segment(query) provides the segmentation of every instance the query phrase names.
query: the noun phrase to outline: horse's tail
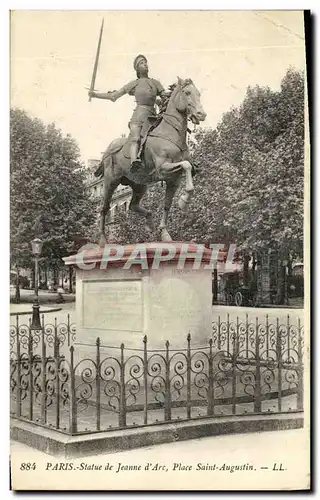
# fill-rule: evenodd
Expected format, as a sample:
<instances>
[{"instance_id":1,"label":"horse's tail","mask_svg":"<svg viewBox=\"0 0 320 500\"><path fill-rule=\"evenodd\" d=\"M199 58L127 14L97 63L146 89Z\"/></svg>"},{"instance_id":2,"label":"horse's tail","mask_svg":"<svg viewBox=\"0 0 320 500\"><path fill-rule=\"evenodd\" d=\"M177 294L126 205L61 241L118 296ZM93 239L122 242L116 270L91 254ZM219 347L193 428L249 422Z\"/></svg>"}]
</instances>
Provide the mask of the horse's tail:
<instances>
[{"instance_id":1,"label":"horse's tail","mask_svg":"<svg viewBox=\"0 0 320 500\"><path fill-rule=\"evenodd\" d=\"M101 161L98 167L94 173L95 177L102 178L104 175L105 169L112 166L112 155L107 152L109 151L106 151L103 156Z\"/></svg>"},{"instance_id":2,"label":"horse's tail","mask_svg":"<svg viewBox=\"0 0 320 500\"><path fill-rule=\"evenodd\" d=\"M104 173L104 168L109 165L110 160L112 160L112 155L116 153L121 150L128 138L124 138L123 137L113 140L103 155L102 159L99 165L94 174L97 177L103 177Z\"/></svg>"},{"instance_id":3,"label":"horse's tail","mask_svg":"<svg viewBox=\"0 0 320 500\"><path fill-rule=\"evenodd\" d=\"M102 176L103 178L104 172L104 159L102 159L98 167L94 173L95 177L101 178Z\"/></svg>"}]
</instances>

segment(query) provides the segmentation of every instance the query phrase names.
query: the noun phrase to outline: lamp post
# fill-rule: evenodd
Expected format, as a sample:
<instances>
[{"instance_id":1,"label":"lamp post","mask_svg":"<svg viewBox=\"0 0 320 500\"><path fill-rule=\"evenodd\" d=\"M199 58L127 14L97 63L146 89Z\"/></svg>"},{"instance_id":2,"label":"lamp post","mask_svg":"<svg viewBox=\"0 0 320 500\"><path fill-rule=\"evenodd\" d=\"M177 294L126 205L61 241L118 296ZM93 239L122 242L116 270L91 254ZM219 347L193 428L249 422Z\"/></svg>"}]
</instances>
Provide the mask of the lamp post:
<instances>
[{"instance_id":1,"label":"lamp post","mask_svg":"<svg viewBox=\"0 0 320 500\"><path fill-rule=\"evenodd\" d=\"M40 315L39 312L40 309L38 297L38 265L39 257L41 254L43 242L39 238L35 238L31 243L33 256L35 257L35 299L32 308L32 318L31 329L41 329Z\"/></svg>"}]
</instances>

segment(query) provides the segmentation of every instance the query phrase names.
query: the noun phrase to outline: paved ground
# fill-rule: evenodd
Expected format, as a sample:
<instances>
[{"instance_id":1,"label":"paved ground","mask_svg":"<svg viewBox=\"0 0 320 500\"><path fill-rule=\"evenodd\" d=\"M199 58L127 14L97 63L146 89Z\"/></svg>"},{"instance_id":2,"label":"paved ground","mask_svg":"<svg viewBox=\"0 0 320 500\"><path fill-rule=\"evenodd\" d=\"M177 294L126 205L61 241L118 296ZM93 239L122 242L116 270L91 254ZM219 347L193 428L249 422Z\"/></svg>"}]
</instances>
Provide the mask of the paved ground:
<instances>
[{"instance_id":1,"label":"paved ground","mask_svg":"<svg viewBox=\"0 0 320 500\"><path fill-rule=\"evenodd\" d=\"M16 442L11 443L11 468L14 488L21 487L39 489L84 489L88 490L103 489L111 490L118 489L177 489L181 490L196 489L218 490L224 489L300 489L308 487L309 454L308 449L308 436L305 429L245 434L226 435L158 445L135 450L91 456L75 460L66 460L48 455ZM58 461L64 465L68 462L74 470L57 472L52 469ZM22 463L34 463L37 470L27 472L20 469ZM119 465L140 467L140 470L119 470ZM244 468L230 473L230 467L239 465ZM94 465L102 470L84 470ZM214 470L206 470L207 465L216 466ZM147 471L146 464L152 464ZM163 466L164 470L159 470L159 466Z\"/></svg>"},{"instance_id":2,"label":"paved ground","mask_svg":"<svg viewBox=\"0 0 320 500\"><path fill-rule=\"evenodd\" d=\"M246 320L246 314L248 314L248 320L254 322L256 317L258 318L259 322L264 322L267 314L270 323L275 323L278 316L280 323L286 323L287 319L287 315L289 315L291 324L297 325L299 317L302 323L303 322L304 314L304 309L276 308L257 308L215 305L212 307L213 317L213 321L217 321L220 315L220 321L226 321L229 313L229 320L235 322L238 316L240 321L245 322ZM44 312L50 308L61 307L61 311L53 313L45 313L45 322L53 322L56 316L58 322L64 322L67 314L69 313L72 322L76 322L75 302L70 303L60 304L54 304L41 306L40 311ZM32 304L10 304L10 312L12 313L30 310L30 316L32 312ZM23 321L27 321L27 316L25 316ZM11 316L11 323L14 318Z\"/></svg>"},{"instance_id":3,"label":"paved ground","mask_svg":"<svg viewBox=\"0 0 320 500\"><path fill-rule=\"evenodd\" d=\"M70 314L70 318L71 322L75 322L76 318L75 309L75 301L70 303L58 304L52 304L40 305L40 314L45 313L45 323L53 323L56 317L59 324L66 321L67 314ZM10 304L10 313L30 311L30 315L21 315L19 318L19 322L27 323L32 314L32 304ZM51 313L47 313L46 310L60 308L62 310L55 312ZM10 324L15 324L15 316L10 316Z\"/></svg>"},{"instance_id":4,"label":"paved ground","mask_svg":"<svg viewBox=\"0 0 320 500\"><path fill-rule=\"evenodd\" d=\"M303 322L304 314L304 310L295 308L257 308L247 307L225 306L215 305L212 307L213 315L213 321L217 321L219 316L221 321L226 321L229 313L229 321L236 321L238 316L239 321L246 322L246 313L248 316L248 322L254 322L257 317L260 322L264 322L267 314L268 316L269 323L276 323L276 318L279 318L280 323L286 323L288 314L290 319L290 324L297 324L300 317L301 322Z\"/></svg>"},{"instance_id":5,"label":"paved ground","mask_svg":"<svg viewBox=\"0 0 320 500\"><path fill-rule=\"evenodd\" d=\"M47 290L39 290L38 295L39 303L48 305L55 304L58 296L57 292L51 292ZM20 289L20 304L25 305L32 304L35 296L34 290L26 289ZM63 293L63 296L66 302L71 302L75 300L75 294ZM15 295L15 291L14 287L10 287L10 300L14 299Z\"/></svg>"}]
</instances>

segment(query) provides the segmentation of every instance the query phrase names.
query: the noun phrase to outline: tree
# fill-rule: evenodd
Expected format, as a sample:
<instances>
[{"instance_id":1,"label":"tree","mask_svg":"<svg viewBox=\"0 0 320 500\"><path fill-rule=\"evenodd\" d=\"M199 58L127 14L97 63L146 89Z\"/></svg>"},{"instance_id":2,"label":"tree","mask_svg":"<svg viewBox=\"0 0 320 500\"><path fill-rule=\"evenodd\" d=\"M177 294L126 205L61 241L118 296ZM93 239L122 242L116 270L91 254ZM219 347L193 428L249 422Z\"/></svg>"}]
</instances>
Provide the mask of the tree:
<instances>
[{"instance_id":1,"label":"tree","mask_svg":"<svg viewBox=\"0 0 320 500\"><path fill-rule=\"evenodd\" d=\"M11 208L10 229L11 263L17 267L32 267L31 249L30 244L35 235L35 222L41 220L43 233L40 237L44 240L42 255L42 261L52 268L57 268L61 266L61 258L71 250L73 242L73 234L90 232L96 216L94 201L90 199L86 191L85 182L85 170L79 159L79 149L75 142L69 135L65 136L53 124L46 126L39 120L31 118L22 110L16 108L11 110L10 117L10 169L11 173L10 182L10 202Z\"/></svg>"}]
</instances>

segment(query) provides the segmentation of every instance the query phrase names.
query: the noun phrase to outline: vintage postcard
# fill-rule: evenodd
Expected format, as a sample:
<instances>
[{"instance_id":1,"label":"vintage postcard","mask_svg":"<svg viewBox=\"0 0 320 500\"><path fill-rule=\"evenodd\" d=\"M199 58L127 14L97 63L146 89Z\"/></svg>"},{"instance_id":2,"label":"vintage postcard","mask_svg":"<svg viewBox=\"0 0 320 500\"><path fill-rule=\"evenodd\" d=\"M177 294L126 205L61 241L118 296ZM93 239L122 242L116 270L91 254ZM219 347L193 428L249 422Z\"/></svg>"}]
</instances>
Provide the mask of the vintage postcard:
<instances>
[{"instance_id":1,"label":"vintage postcard","mask_svg":"<svg viewBox=\"0 0 320 500\"><path fill-rule=\"evenodd\" d=\"M306 58L309 14L303 11L223 10L138 11L11 10L10 20L10 456L12 490L196 491L310 490L309 270L309 160L308 86Z\"/></svg>"}]
</instances>

